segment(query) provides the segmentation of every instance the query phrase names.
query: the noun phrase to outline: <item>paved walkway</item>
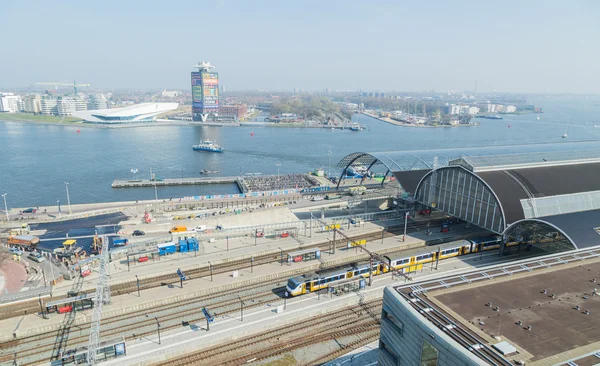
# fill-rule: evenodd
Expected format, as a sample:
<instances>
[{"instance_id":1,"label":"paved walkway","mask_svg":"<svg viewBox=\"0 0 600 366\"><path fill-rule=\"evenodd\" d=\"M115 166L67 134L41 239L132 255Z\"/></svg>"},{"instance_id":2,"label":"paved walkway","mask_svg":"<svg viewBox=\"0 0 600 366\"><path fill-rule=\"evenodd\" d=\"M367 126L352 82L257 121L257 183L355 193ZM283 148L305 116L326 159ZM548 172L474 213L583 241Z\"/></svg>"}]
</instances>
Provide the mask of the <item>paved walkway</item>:
<instances>
[{"instance_id":1,"label":"paved walkway","mask_svg":"<svg viewBox=\"0 0 600 366\"><path fill-rule=\"evenodd\" d=\"M23 265L19 263L13 261L12 258L6 258L0 265L0 295L18 293L23 287L26 281L28 276Z\"/></svg>"}]
</instances>

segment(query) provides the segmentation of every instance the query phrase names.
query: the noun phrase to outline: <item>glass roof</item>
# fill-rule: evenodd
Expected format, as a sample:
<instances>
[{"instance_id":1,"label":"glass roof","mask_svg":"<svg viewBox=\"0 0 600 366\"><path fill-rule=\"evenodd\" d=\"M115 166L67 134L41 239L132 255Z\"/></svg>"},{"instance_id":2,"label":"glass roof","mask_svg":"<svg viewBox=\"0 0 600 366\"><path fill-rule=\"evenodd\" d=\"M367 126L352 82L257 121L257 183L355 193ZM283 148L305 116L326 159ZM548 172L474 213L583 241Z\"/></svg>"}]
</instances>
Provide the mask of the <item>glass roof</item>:
<instances>
[{"instance_id":1,"label":"glass roof","mask_svg":"<svg viewBox=\"0 0 600 366\"><path fill-rule=\"evenodd\" d=\"M432 169L435 156L438 160L438 168L448 166L450 161L461 158L470 157L474 165L487 166L499 163L506 164L513 163L516 154L526 156L530 154L530 158L523 157L527 162L537 159L542 160L540 153L556 152L555 160L562 153L566 156L581 157L578 159L588 159L592 156L600 157L600 141L579 141L575 142L547 143L520 145L486 146L428 150L414 150L383 152L357 152L348 155L339 161L337 166L343 168L356 164L361 164L366 166L375 165L385 165L391 172ZM477 161L472 157L492 157L499 158L505 156L504 162L500 161L494 162ZM564 162L565 158L559 160Z\"/></svg>"},{"instance_id":2,"label":"glass roof","mask_svg":"<svg viewBox=\"0 0 600 366\"><path fill-rule=\"evenodd\" d=\"M600 162L600 148L596 149L590 149L559 151L551 151L520 154L512 154L485 156L467 156L460 159L464 161L459 164L476 172L494 170L503 170L544 166L549 166L568 163L581 163ZM454 161L450 163L454 166Z\"/></svg>"}]
</instances>

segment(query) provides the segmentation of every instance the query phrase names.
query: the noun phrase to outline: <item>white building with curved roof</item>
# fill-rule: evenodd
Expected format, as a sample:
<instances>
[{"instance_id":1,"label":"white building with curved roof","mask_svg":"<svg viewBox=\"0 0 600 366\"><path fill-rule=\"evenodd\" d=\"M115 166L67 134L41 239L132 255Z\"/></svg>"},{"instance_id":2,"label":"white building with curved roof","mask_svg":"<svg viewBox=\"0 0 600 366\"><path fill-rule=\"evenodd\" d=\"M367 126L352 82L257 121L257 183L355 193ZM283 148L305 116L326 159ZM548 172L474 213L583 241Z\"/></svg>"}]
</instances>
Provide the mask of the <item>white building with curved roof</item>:
<instances>
[{"instance_id":1,"label":"white building with curved roof","mask_svg":"<svg viewBox=\"0 0 600 366\"><path fill-rule=\"evenodd\" d=\"M85 123L106 124L123 124L146 123L155 121L156 117L161 114L174 110L178 108L179 103L142 103L120 108L80 111L73 113L72 117L81 118Z\"/></svg>"}]
</instances>

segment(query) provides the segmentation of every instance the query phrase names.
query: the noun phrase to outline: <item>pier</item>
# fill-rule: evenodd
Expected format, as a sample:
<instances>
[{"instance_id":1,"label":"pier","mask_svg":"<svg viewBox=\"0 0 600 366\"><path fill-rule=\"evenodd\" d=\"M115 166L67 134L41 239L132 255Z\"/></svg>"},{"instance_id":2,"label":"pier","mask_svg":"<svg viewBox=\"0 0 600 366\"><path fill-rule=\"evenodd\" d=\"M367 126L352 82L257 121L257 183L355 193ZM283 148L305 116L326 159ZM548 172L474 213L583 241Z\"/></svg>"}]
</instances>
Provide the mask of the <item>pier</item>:
<instances>
[{"instance_id":1,"label":"pier","mask_svg":"<svg viewBox=\"0 0 600 366\"><path fill-rule=\"evenodd\" d=\"M239 181L240 177L199 177L197 178L177 178L173 179L151 180L135 179L137 180L125 180L115 179L112 184L112 188L136 188L143 187L166 186L191 185L216 184L227 184L236 183L240 189L242 186Z\"/></svg>"}]
</instances>

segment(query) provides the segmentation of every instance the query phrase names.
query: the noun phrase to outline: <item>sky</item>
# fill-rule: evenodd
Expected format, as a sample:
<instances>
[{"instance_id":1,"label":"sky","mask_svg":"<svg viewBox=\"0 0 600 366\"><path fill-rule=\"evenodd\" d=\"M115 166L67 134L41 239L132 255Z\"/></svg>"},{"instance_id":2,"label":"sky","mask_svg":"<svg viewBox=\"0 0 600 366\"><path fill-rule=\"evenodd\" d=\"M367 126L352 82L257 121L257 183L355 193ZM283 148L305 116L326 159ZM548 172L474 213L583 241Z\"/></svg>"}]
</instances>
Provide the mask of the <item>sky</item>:
<instances>
[{"instance_id":1,"label":"sky","mask_svg":"<svg viewBox=\"0 0 600 366\"><path fill-rule=\"evenodd\" d=\"M540 93L600 93L600 1L590 0L417 1L299 0L280 1L244 0L175 0L32 1L2 0L0 22L3 36L0 45L0 91L12 87L25 87L41 82L76 80L96 88L190 89L190 73L197 61L210 61L219 73L220 83L230 90L320 90L417 91L426 90L447 91L476 90Z\"/></svg>"}]
</instances>

